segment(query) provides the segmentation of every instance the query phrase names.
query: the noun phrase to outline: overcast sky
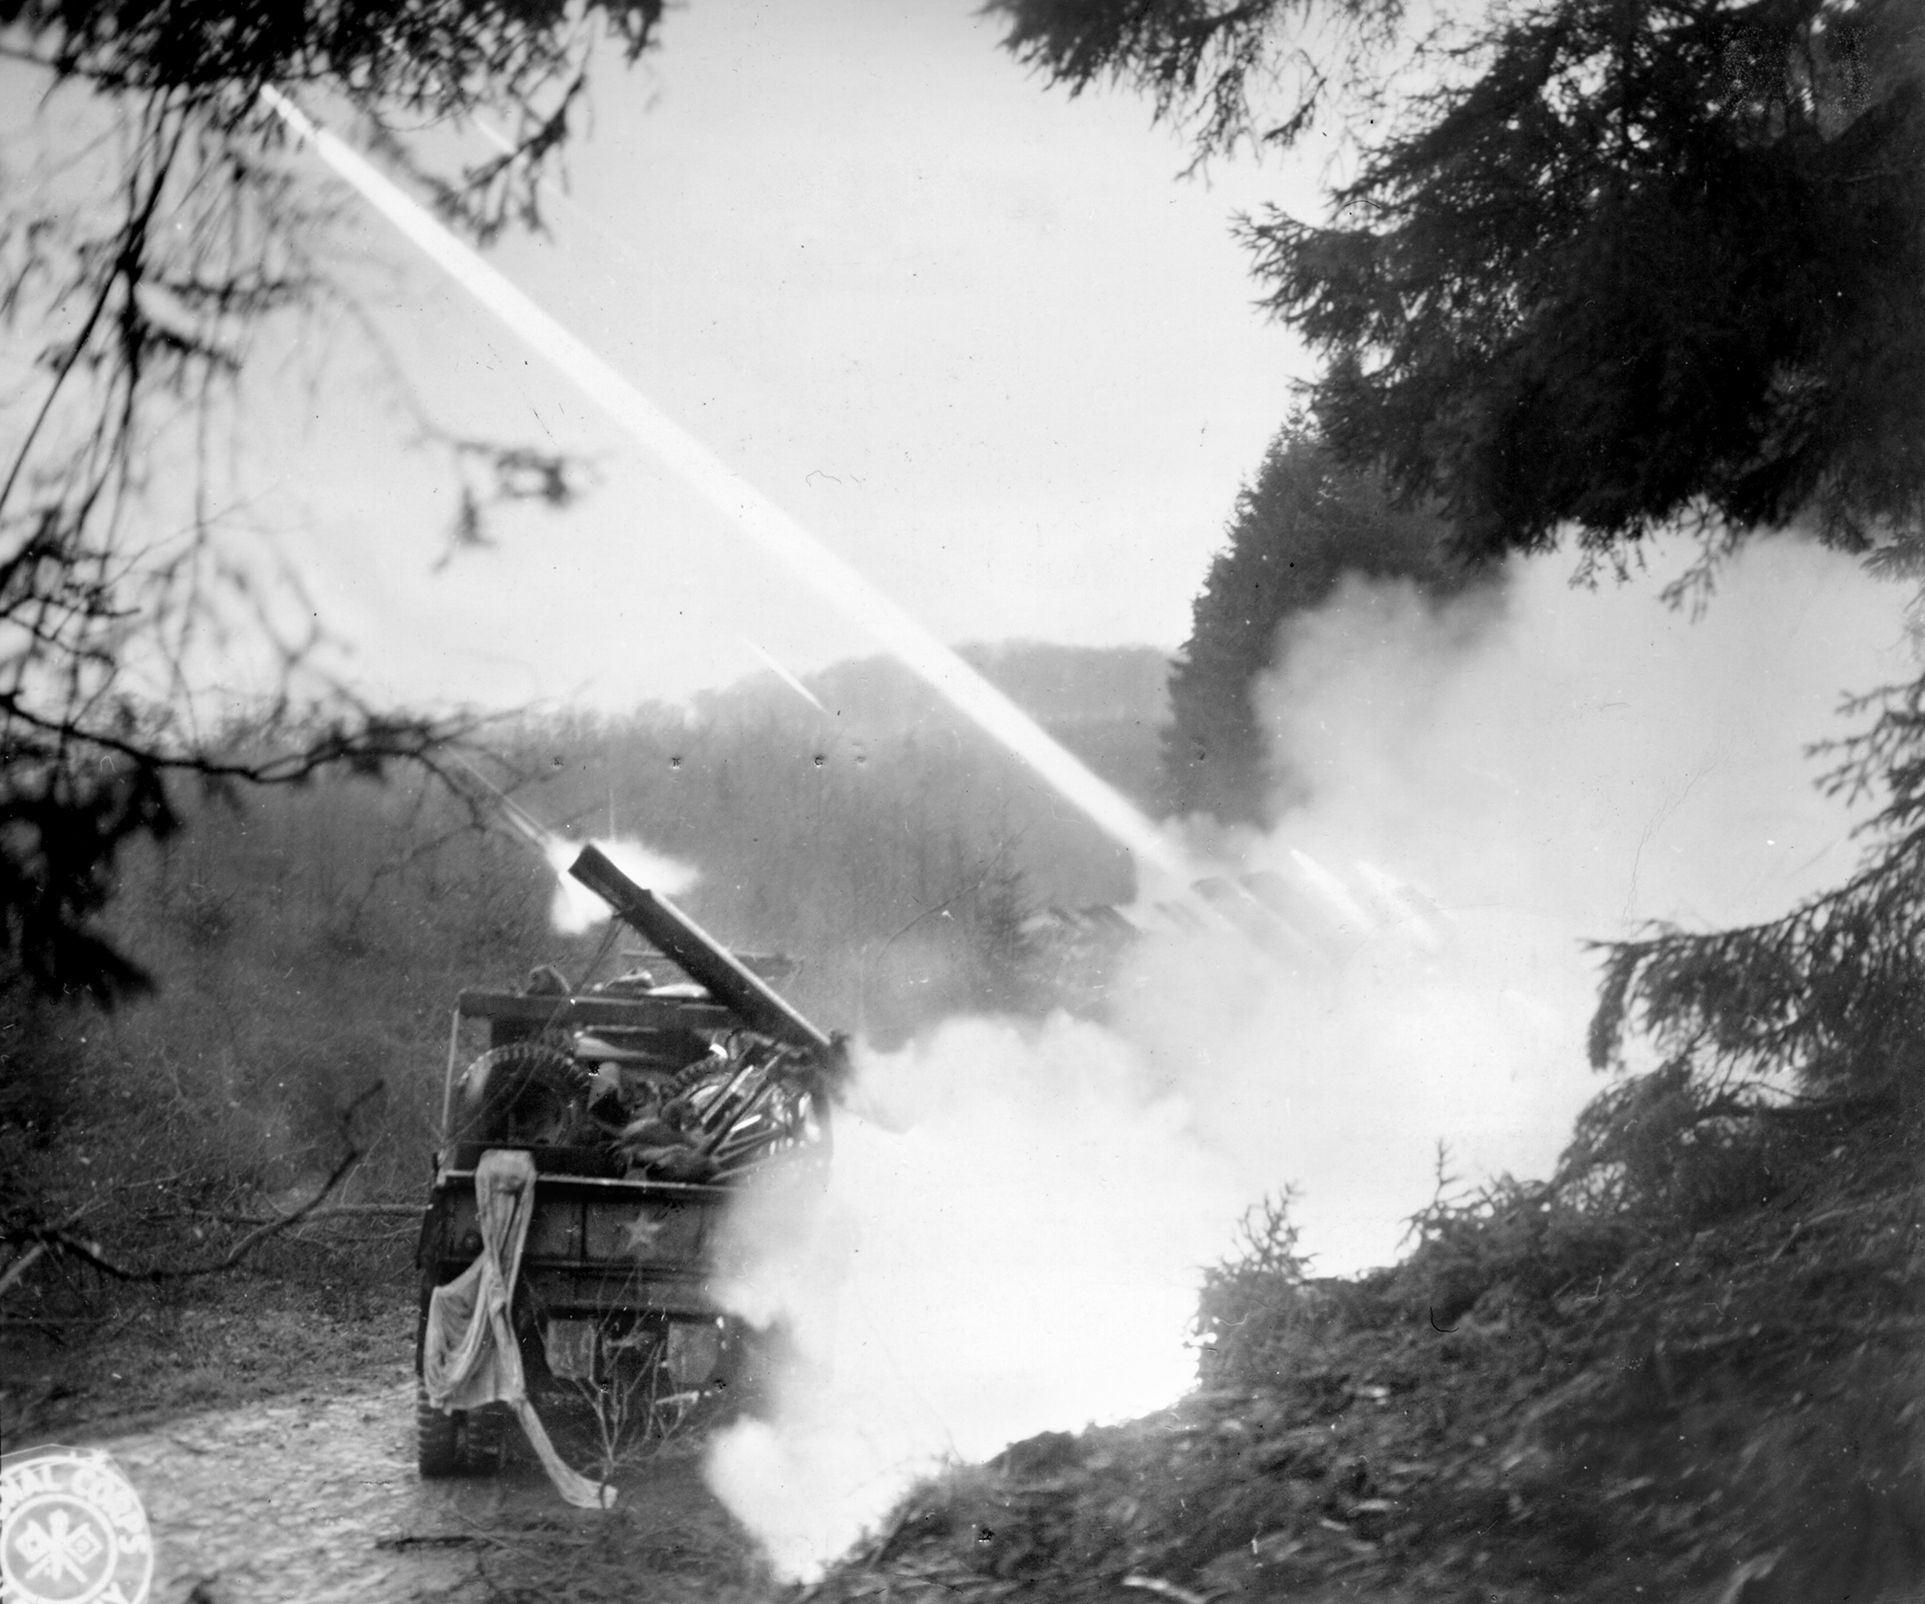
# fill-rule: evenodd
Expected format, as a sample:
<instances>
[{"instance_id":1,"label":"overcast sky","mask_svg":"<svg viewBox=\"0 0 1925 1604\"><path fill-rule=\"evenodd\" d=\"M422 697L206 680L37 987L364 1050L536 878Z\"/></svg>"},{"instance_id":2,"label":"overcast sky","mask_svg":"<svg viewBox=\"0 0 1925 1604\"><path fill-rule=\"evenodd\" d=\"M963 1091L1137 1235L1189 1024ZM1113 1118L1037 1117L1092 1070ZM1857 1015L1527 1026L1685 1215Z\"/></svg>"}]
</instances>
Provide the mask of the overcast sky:
<instances>
[{"instance_id":1,"label":"overcast sky","mask_svg":"<svg viewBox=\"0 0 1925 1604\"><path fill-rule=\"evenodd\" d=\"M606 60L545 241L510 241L494 260L654 400L949 642L1020 637L1175 648L1238 489L1287 411L1305 360L1288 335L1262 320L1231 217L1287 190L1281 172L1228 167L1182 182L1185 147L1132 96L1068 97L1024 73L969 4L705 0L669 15L659 52L629 74ZM280 447L263 494L321 613L353 647L352 672L380 690L490 702L583 700L612 708L757 672L757 646L800 671L873 646L641 459L583 403L370 216L358 225L367 259L401 266L382 294L384 324L428 403L455 427L549 441L593 453L600 483L570 512L510 520L498 545L434 572L454 506L447 481L395 446L407 420L349 357Z\"/></svg>"}]
</instances>

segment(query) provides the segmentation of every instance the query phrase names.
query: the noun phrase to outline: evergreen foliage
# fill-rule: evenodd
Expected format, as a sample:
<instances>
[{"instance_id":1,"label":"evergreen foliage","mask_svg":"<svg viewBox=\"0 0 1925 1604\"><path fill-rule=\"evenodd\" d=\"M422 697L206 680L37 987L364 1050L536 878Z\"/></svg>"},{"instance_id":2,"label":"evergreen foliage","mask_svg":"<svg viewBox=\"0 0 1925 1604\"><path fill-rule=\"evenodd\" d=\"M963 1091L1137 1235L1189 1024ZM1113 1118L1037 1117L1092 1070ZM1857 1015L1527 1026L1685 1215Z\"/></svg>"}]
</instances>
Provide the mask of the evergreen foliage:
<instances>
[{"instance_id":1,"label":"evergreen foliage","mask_svg":"<svg viewBox=\"0 0 1925 1604\"><path fill-rule=\"evenodd\" d=\"M1722 1090L1794 1091L1809 1098L1895 1100L1916 1120L1924 1087L1919 1044L1925 1037L1925 679L1862 697L1852 708L1871 722L1832 749L1837 762L1825 783L1832 792L1877 800L1863 828L1869 842L1858 870L1845 884L1810 900L1782 918L1753 926L1702 934L1663 928L1637 940L1606 945L1604 984L1591 1032L1591 1059L1600 1069L1621 1061L1630 1042L1645 1038L1669 1064L1688 1067L1703 1084Z\"/></svg>"},{"instance_id":2,"label":"evergreen foliage","mask_svg":"<svg viewBox=\"0 0 1925 1604\"><path fill-rule=\"evenodd\" d=\"M1356 163L1330 193L1327 219L1270 213L1244 226L1271 308L1328 359L1311 390L1317 419L1344 460L1383 468L1400 492L1437 497L1466 551L1483 556L1550 545L1568 524L1595 553L1616 553L1657 527L1695 519L1716 548L1751 531L1805 520L1852 550L1925 522L1925 15L1909 0L1530 0L1418 25L1394 0L1263 0L1231 6L1187 0L1005 0L1011 49L1073 88L1113 78L1147 89L1166 118L1195 117L1200 156L1250 138L1287 144L1338 104L1359 110Z\"/></svg>"},{"instance_id":3,"label":"evergreen foliage","mask_svg":"<svg viewBox=\"0 0 1925 1604\"><path fill-rule=\"evenodd\" d=\"M1396 506L1379 476L1344 468L1311 430L1291 425L1274 438L1254 479L1240 492L1229 528L1229 543L1215 558L1193 607L1192 633L1170 677L1173 724L1164 744L1167 798L1178 813L1208 812L1224 822L1268 823L1289 792L1289 777L1268 772L1266 745L1251 698L1256 679L1274 665L1279 629L1290 617L1323 605L1346 575L1407 580L1434 594L1448 593L1469 582L1471 575L1445 551L1446 528L1426 510Z\"/></svg>"}]
</instances>

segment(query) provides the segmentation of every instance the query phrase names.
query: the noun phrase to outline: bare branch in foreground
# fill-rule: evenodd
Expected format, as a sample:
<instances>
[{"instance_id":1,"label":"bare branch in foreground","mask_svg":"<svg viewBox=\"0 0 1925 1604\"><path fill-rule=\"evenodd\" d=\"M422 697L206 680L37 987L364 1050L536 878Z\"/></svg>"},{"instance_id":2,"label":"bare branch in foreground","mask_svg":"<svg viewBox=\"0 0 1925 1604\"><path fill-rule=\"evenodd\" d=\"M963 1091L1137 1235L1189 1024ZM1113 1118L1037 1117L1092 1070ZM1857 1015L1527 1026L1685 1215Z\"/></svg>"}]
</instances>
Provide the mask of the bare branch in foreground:
<instances>
[{"instance_id":1,"label":"bare branch in foreground","mask_svg":"<svg viewBox=\"0 0 1925 1604\"><path fill-rule=\"evenodd\" d=\"M99 1243L77 1236L68 1226L30 1222L8 1229L6 1244L24 1248L0 1280L0 1294L10 1287L33 1259L48 1250L80 1261L115 1280L128 1283L153 1284L196 1278L232 1270L266 1241L317 1214L325 1201L364 1157L364 1150L349 1140L346 1152L311 1198L295 1210L267 1221L248 1233L224 1257L197 1265L130 1267L108 1256ZM376 1081L355 1098L342 1113L341 1124L346 1134L359 1107L385 1090L384 1081Z\"/></svg>"}]
</instances>

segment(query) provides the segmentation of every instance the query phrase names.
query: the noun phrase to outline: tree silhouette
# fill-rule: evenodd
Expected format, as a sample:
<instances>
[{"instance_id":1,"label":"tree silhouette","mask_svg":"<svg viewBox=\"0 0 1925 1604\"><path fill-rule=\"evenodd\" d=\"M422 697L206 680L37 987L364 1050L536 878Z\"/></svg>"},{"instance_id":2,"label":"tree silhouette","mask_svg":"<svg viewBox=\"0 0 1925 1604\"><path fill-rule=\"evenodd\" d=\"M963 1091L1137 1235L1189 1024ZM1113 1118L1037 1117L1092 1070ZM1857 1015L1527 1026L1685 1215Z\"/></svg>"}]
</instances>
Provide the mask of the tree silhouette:
<instances>
[{"instance_id":1,"label":"tree silhouette","mask_svg":"<svg viewBox=\"0 0 1925 1604\"><path fill-rule=\"evenodd\" d=\"M1547 547L1569 525L1595 554L1616 554L1659 526L1694 523L1715 555L1752 530L1807 522L1835 544L1861 550L1925 522L1925 18L1913 0L1544 0L1458 12L1420 33L1397 0L1004 0L1011 49L1073 89L1112 78L1146 88L1163 117L1190 121L1201 158L1244 141L1287 145L1342 104L1358 148L1322 219L1270 212L1243 225L1270 308L1327 358L1311 398L1326 439L1345 461L1381 468L1401 493L1435 497L1472 555Z\"/></svg>"},{"instance_id":2,"label":"tree silhouette","mask_svg":"<svg viewBox=\"0 0 1925 1604\"><path fill-rule=\"evenodd\" d=\"M169 786L188 775L223 783L297 781L324 765L426 758L453 726L373 708L311 669L321 626L236 515L220 473L248 421L250 359L264 330L351 309L330 243L331 214L307 189L259 92L278 83L350 110L378 142L393 120L458 119L486 109L512 129L511 151L437 185L443 211L484 239L509 222L538 223L535 180L564 144L598 39L634 58L652 41L661 0L592 0L584 7L469 6L446 0L266 7L249 0L0 1L0 65L10 94L41 97L39 162L12 150L0 224L0 310L11 351L0 416L0 818L0 961L36 990L112 997L143 977L92 923L112 892L115 853L133 838L165 836L178 824ZM570 494L566 466L512 445L444 438L439 443L491 491L556 501ZM216 655L238 640L271 668L242 742L195 704ZM479 497L467 491L456 535L475 536Z\"/></svg>"}]
</instances>

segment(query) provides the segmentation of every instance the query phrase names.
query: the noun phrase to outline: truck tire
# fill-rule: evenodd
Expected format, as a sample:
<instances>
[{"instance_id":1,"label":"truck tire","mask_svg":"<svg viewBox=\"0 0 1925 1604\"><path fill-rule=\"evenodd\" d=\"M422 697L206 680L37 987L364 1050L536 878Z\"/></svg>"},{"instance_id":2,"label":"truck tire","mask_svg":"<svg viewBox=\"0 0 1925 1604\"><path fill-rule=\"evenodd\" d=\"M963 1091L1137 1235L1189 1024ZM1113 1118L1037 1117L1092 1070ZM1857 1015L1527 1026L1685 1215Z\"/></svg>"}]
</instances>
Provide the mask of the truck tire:
<instances>
[{"instance_id":1,"label":"truck tire","mask_svg":"<svg viewBox=\"0 0 1925 1604\"><path fill-rule=\"evenodd\" d=\"M469 1474L485 1476L495 1474L501 1467L506 1441L506 1429L510 1414L506 1405L495 1403L467 1412L462 1453L463 1468Z\"/></svg>"},{"instance_id":2,"label":"truck tire","mask_svg":"<svg viewBox=\"0 0 1925 1604\"><path fill-rule=\"evenodd\" d=\"M457 1475L462 1468L462 1422L458 1413L440 1409L430 1402L424 1383L418 1381L416 1402L417 1460L419 1473L423 1479L438 1479Z\"/></svg>"},{"instance_id":3,"label":"truck tire","mask_svg":"<svg viewBox=\"0 0 1925 1604\"><path fill-rule=\"evenodd\" d=\"M538 1040L514 1043L484 1053L469 1066L462 1079L458 1138L463 1141L564 1145L581 1117L589 1078L573 1057Z\"/></svg>"}]
</instances>

